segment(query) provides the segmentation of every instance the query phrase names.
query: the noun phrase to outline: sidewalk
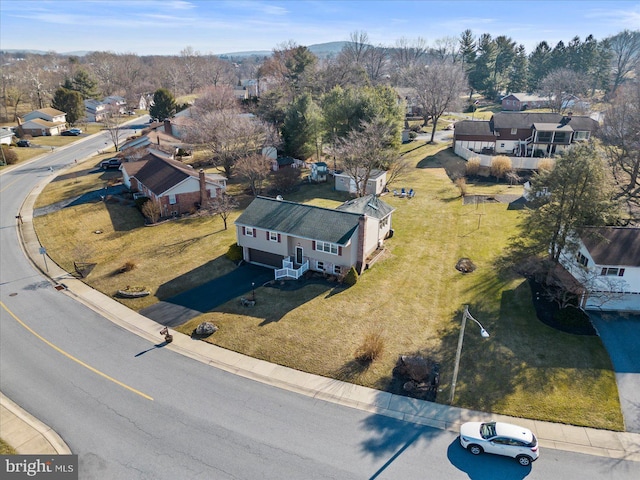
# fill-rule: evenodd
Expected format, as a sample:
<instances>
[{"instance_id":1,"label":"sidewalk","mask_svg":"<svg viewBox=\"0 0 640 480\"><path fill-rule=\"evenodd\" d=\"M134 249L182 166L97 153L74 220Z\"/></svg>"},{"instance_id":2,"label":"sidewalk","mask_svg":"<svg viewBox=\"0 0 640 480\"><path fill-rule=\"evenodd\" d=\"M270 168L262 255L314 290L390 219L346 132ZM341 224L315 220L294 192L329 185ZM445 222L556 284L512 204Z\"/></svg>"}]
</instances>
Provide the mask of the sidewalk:
<instances>
[{"instance_id":1,"label":"sidewalk","mask_svg":"<svg viewBox=\"0 0 640 480\"><path fill-rule=\"evenodd\" d=\"M165 347L198 361L250 379L322 400L336 403L369 412L457 433L461 423L468 421L485 421L489 418L525 426L535 433L541 447L640 462L640 434L610 431L482 413L396 395L327 378L302 372L242 355L207 343L192 339L188 336L174 331L170 331L174 338L173 342ZM71 296L115 323L135 334L157 344L160 328L158 324L91 288L58 267L53 261L49 260L46 267L32 223L33 204L44 184L33 190L25 201L21 210L23 222L19 231L24 249L36 267L53 281L60 292ZM28 421L23 428L28 431Z\"/></svg>"}]
</instances>

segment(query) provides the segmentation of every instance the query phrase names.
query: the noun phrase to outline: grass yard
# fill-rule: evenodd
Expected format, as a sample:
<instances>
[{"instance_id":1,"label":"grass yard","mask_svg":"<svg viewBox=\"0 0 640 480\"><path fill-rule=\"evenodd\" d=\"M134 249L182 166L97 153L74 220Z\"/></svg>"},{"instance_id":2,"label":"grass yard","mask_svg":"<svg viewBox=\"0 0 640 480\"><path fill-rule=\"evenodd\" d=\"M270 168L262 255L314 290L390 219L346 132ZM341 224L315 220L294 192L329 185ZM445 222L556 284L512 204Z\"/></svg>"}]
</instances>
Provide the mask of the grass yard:
<instances>
[{"instance_id":1,"label":"grass yard","mask_svg":"<svg viewBox=\"0 0 640 480\"><path fill-rule=\"evenodd\" d=\"M423 354L441 362L441 389L438 401L447 403L463 307L466 303L492 336L483 340L473 322L468 322L454 404L463 407L530 418L619 430L623 427L614 375L606 352L597 337L580 337L557 332L536 319L532 304L530 288L523 278L499 278L493 263L514 233L520 212L500 203L464 205L451 179L465 163L442 146L414 142L403 146L405 156L416 168L393 188L413 188L417 195L411 199L387 196L382 199L396 208L392 221L395 235L386 242L386 256L362 275L356 285L347 289L323 282L311 282L298 289L278 289L276 285L256 288L257 305L249 310L234 300L178 328L187 335L202 321L213 321L220 329L206 341L252 356L313 373L385 390L392 385L392 371L399 354ZM144 228L141 215L131 206L109 201L83 204L34 219L39 238L56 262L73 272L73 260L97 263L86 282L109 295L126 285L147 286L153 294L143 299L120 300L136 310L230 271L234 266L223 255L236 238L232 224L240 211L229 217L230 229L224 232L220 218L190 218ZM67 178L49 185L43 193L49 203L82 190L104 186L104 173L78 166L83 175L67 172ZM305 184L285 199L333 208L347 198L327 185ZM354 358L366 335L373 332L382 332L384 347L381 356L366 368ZM469 185L469 193L492 195L502 190L515 194L519 188L489 182ZM465 276L453 268L460 257L470 257L478 270ZM116 273L128 259L138 266L128 273ZM241 191L240 184L231 184L231 190Z\"/></svg>"},{"instance_id":2,"label":"grass yard","mask_svg":"<svg viewBox=\"0 0 640 480\"><path fill-rule=\"evenodd\" d=\"M17 453L13 447L12 447L3 440L0 437L0 455L16 455Z\"/></svg>"}]
</instances>

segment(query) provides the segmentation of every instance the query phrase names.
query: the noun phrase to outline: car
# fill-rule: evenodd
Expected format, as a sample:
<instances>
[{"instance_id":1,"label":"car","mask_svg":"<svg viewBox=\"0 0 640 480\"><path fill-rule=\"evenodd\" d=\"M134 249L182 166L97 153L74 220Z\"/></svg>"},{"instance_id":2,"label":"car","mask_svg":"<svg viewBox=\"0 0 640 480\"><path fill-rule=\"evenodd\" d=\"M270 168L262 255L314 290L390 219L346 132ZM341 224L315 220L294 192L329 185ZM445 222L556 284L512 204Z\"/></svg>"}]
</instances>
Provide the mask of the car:
<instances>
[{"instance_id":1,"label":"car","mask_svg":"<svg viewBox=\"0 0 640 480\"><path fill-rule=\"evenodd\" d=\"M523 466L528 466L539 457L538 441L535 436L529 429L504 422L468 422L461 425L459 439L462 446L475 456L484 453L488 453L506 456L514 458Z\"/></svg>"},{"instance_id":2,"label":"car","mask_svg":"<svg viewBox=\"0 0 640 480\"><path fill-rule=\"evenodd\" d=\"M80 132L72 130L66 130L60 133L63 136L76 136L80 135Z\"/></svg>"},{"instance_id":3,"label":"car","mask_svg":"<svg viewBox=\"0 0 640 480\"><path fill-rule=\"evenodd\" d=\"M75 135L79 135L82 134L82 130L78 128L72 128L67 131L73 132Z\"/></svg>"},{"instance_id":4,"label":"car","mask_svg":"<svg viewBox=\"0 0 640 480\"><path fill-rule=\"evenodd\" d=\"M103 169L115 168L119 168L121 165L122 161L120 158L114 157L102 161L99 166Z\"/></svg>"},{"instance_id":5,"label":"car","mask_svg":"<svg viewBox=\"0 0 640 480\"><path fill-rule=\"evenodd\" d=\"M17 142L17 146L20 147L31 147L32 144L27 140L20 140Z\"/></svg>"}]
</instances>

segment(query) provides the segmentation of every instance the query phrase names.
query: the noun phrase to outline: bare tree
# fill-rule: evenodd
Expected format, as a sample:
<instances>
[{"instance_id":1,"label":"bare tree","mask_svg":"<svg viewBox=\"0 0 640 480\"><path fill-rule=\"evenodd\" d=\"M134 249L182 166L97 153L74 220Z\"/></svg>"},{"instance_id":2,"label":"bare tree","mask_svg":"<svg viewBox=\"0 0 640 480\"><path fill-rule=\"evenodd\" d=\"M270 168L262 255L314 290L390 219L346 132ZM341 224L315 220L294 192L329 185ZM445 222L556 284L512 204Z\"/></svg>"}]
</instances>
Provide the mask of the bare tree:
<instances>
[{"instance_id":1,"label":"bare tree","mask_svg":"<svg viewBox=\"0 0 640 480\"><path fill-rule=\"evenodd\" d=\"M261 193L264 181L269 175L271 168L271 160L263 155L256 154L241 158L236 161L236 173L248 181L253 195L256 196Z\"/></svg>"},{"instance_id":2,"label":"bare tree","mask_svg":"<svg viewBox=\"0 0 640 480\"><path fill-rule=\"evenodd\" d=\"M232 176L235 164L238 159L259 152L262 147L272 142L272 130L263 121L241 114L237 109L229 109L225 110L216 110L194 115L185 127L185 139L191 143L203 145L212 155L212 163L223 168L228 179Z\"/></svg>"},{"instance_id":3,"label":"bare tree","mask_svg":"<svg viewBox=\"0 0 640 480\"><path fill-rule=\"evenodd\" d=\"M540 88L541 94L549 99L549 105L553 112L560 113L564 113L569 107L571 98L579 98L587 93L589 86L588 79L585 75L569 69L561 68L552 71L541 81Z\"/></svg>"},{"instance_id":4,"label":"bare tree","mask_svg":"<svg viewBox=\"0 0 640 480\"><path fill-rule=\"evenodd\" d=\"M141 210L144 216L148 218L151 223L156 223L160 219L161 213L161 209L160 204L156 201L152 199L148 199L142 206Z\"/></svg>"},{"instance_id":5,"label":"bare tree","mask_svg":"<svg viewBox=\"0 0 640 480\"><path fill-rule=\"evenodd\" d=\"M435 133L438 119L448 110L457 110L461 101L461 95L468 90L466 75L461 64L454 64L438 62L429 65L414 67L409 76L411 86L415 89L417 99L421 107L425 125L432 119L432 131L430 143L434 141Z\"/></svg>"},{"instance_id":6,"label":"bare tree","mask_svg":"<svg viewBox=\"0 0 640 480\"><path fill-rule=\"evenodd\" d=\"M188 46L180 52L180 59L185 86L187 93L191 94L201 85L201 68L200 53L189 46Z\"/></svg>"},{"instance_id":7,"label":"bare tree","mask_svg":"<svg viewBox=\"0 0 640 480\"><path fill-rule=\"evenodd\" d=\"M412 41L402 37L395 42L395 46L391 50L391 59L394 69L398 72L400 81L405 79L405 72L425 62L427 50L427 43L423 38L419 37Z\"/></svg>"},{"instance_id":8,"label":"bare tree","mask_svg":"<svg viewBox=\"0 0 640 480\"><path fill-rule=\"evenodd\" d=\"M339 139L336 149L336 154L340 159L342 167L354 183L356 196L361 197L366 195L367 184L374 170L378 169L387 170L400 158L397 152L392 146L392 131L382 118L376 117L368 122L362 122L361 130L351 130L345 138Z\"/></svg>"},{"instance_id":9,"label":"bare tree","mask_svg":"<svg viewBox=\"0 0 640 480\"><path fill-rule=\"evenodd\" d=\"M637 69L640 64L640 31L637 30L633 31L625 30L605 40L608 41L610 48L613 53L612 59L613 77L613 84L611 93L615 95L617 88L630 78L633 71Z\"/></svg>"},{"instance_id":10,"label":"bare tree","mask_svg":"<svg viewBox=\"0 0 640 480\"><path fill-rule=\"evenodd\" d=\"M345 45L343 51L350 62L360 65L362 65L368 52L372 47L369 43L369 39L368 34L364 31L355 31L350 34L349 39Z\"/></svg>"},{"instance_id":11,"label":"bare tree","mask_svg":"<svg viewBox=\"0 0 640 480\"><path fill-rule=\"evenodd\" d=\"M606 112L603 125L600 132L607 158L617 186L618 198L625 204L629 220L635 223L640 223L640 144L639 140L640 136L640 83L636 82L623 85L618 90L611 102Z\"/></svg>"},{"instance_id":12,"label":"bare tree","mask_svg":"<svg viewBox=\"0 0 640 480\"><path fill-rule=\"evenodd\" d=\"M203 89L194 103L195 108L203 112L208 112L218 110L226 110L233 109L238 107L238 102L234 95L233 89L228 85L217 85L215 86L208 86Z\"/></svg>"},{"instance_id":13,"label":"bare tree","mask_svg":"<svg viewBox=\"0 0 640 480\"><path fill-rule=\"evenodd\" d=\"M214 198L213 198L207 203L206 210L213 215L218 215L223 220L224 230L228 229L227 221L232 211L238 208L238 203L234 197L223 192L221 192Z\"/></svg>"},{"instance_id":14,"label":"bare tree","mask_svg":"<svg viewBox=\"0 0 640 480\"><path fill-rule=\"evenodd\" d=\"M103 123L105 128L109 133L111 139L114 144L115 151L119 151L120 141L120 136L124 128L123 125L122 117L117 107L112 105L107 108L107 109L103 118Z\"/></svg>"}]
</instances>

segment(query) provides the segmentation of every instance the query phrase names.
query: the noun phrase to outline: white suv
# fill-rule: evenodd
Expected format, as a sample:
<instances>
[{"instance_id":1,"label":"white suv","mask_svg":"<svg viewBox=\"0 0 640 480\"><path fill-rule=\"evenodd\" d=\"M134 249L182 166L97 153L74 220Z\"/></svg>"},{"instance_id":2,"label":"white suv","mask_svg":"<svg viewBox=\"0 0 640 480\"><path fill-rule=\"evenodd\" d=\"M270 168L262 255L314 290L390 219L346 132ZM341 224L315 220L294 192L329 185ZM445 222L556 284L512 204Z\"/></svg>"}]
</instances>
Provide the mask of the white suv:
<instances>
[{"instance_id":1,"label":"white suv","mask_svg":"<svg viewBox=\"0 0 640 480\"><path fill-rule=\"evenodd\" d=\"M537 439L530 430L523 427L501 422L469 422L462 425L460 429L460 444L475 456L484 452L516 458L521 466L528 466L539 457L539 452Z\"/></svg>"}]
</instances>

